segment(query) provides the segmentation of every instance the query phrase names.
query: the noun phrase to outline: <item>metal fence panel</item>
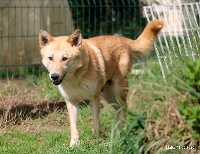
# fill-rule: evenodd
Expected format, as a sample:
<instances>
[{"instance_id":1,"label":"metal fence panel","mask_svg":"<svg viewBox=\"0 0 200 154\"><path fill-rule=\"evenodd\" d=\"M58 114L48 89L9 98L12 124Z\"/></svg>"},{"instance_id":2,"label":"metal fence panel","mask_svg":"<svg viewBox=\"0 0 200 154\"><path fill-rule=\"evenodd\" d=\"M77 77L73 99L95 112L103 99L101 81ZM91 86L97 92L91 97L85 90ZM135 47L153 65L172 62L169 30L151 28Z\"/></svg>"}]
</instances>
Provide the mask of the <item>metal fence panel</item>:
<instances>
[{"instance_id":1,"label":"metal fence panel","mask_svg":"<svg viewBox=\"0 0 200 154\"><path fill-rule=\"evenodd\" d=\"M154 19L160 19L164 21L165 26L162 30L155 46L156 51L158 59L164 80L166 78L166 74L170 74L172 69L176 66L181 66L182 63L186 61L190 58L194 61L198 58L199 60L200 56L199 52L200 50L200 41L199 43L200 35L200 2L194 2L190 3L183 3L177 4L163 5L145 6L144 11L148 21L149 22Z\"/></svg>"}]
</instances>

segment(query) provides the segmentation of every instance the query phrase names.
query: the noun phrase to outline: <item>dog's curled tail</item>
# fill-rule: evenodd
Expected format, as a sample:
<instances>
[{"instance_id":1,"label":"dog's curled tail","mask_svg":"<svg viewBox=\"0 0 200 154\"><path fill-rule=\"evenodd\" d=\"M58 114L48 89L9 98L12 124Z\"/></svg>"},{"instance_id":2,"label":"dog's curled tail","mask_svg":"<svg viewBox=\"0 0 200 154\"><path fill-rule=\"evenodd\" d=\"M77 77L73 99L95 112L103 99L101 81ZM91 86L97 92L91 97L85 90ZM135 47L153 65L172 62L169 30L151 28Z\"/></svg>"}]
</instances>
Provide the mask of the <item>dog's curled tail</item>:
<instances>
[{"instance_id":1,"label":"dog's curled tail","mask_svg":"<svg viewBox=\"0 0 200 154\"><path fill-rule=\"evenodd\" d=\"M147 25L142 33L138 38L139 39L134 40L134 42L130 43L129 44L132 50L135 54L141 55L145 55L149 53L153 48L153 45L157 39L158 34L162 28L163 28L164 24L161 20L154 20L152 21Z\"/></svg>"}]
</instances>

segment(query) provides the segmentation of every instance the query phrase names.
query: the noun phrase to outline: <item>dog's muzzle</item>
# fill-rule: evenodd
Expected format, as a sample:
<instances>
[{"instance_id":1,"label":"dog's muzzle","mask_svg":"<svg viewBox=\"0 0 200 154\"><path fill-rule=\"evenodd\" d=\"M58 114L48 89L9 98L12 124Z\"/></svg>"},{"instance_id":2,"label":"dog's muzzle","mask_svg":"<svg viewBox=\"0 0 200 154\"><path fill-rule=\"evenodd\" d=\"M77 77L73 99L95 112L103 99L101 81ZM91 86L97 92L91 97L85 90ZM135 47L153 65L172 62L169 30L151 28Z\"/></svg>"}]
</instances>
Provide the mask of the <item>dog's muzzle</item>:
<instances>
[{"instance_id":1,"label":"dog's muzzle","mask_svg":"<svg viewBox=\"0 0 200 154\"><path fill-rule=\"evenodd\" d=\"M66 74L66 71L65 74L61 77L63 78L59 79L59 74L53 73L52 73L50 77L52 81L53 84L58 85L61 83Z\"/></svg>"}]
</instances>

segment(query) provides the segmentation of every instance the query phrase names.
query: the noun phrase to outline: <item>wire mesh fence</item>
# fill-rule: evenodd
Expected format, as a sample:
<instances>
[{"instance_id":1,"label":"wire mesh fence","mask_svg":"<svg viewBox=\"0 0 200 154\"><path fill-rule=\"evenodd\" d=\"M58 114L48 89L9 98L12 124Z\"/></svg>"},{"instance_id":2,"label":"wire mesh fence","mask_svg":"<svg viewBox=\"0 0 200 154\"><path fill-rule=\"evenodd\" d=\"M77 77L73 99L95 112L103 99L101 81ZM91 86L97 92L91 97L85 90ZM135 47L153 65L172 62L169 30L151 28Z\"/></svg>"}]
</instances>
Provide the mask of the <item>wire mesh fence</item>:
<instances>
[{"instance_id":1,"label":"wire mesh fence","mask_svg":"<svg viewBox=\"0 0 200 154\"><path fill-rule=\"evenodd\" d=\"M40 76L43 69L41 62L38 41L38 33L40 29L46 30L54 36L63 35L69 35L77 28L81 29L84 38L92 37L98 35L113 34L122 35L131 38L136 38L145 26L146 21L142 16L142 5L140 5L139 0L134 1L130 0L111 0L107 1L101 0L96 1L90 0L86 1L80 0L7 0L3 1L0 1L0 79L7 78L18 78L22 79L27 78L30 76Z\"/></svg>"},{"instance_id":2,"label":"wire mesh fence","mask_svg":"<svg viewBox=\"0 0 200 154\"><path fill-rule=\"evenodd\" d=\"M200 6L200 2L193 2L191 3L181 3L177 4L163 5L145 6L144 11L148 21L149 22L154 19L161 19L165 22L165 26L161 32L158 41L155 45L155 47L158 59L163 76L164 80L166 78L166 74L170 74L171 70L174 66L181 66L182 62L186 61L190 58L194 61L198 58L200 58Z\"/></svg>"}]
</instances>

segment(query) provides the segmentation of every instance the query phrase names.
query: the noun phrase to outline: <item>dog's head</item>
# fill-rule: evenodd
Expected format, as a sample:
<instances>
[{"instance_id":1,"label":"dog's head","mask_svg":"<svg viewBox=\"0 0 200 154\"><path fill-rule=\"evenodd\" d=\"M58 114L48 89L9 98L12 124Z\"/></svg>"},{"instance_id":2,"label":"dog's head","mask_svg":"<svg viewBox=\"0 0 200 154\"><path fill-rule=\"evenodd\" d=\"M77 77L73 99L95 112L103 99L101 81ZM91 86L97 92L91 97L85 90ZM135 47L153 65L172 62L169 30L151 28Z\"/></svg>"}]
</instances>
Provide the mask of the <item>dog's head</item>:
<instances>
[{"instance_id":1,"label":"dog's head","mask_svg":"<svg viewBox=\"0 0 200 154\"><path fill-rule=\"evenodd\" d=\"M82 45L82 36L80 30L76 30L71 36L52 37L49 33L43 30L40 30L39 37L39 44L41 49L42 61L45 66L49 72L50 79L52 80L53 84L58 85L61 83L64 77L72 75L78 68L82 66L82 63L80 59L80 52Z\"/></svg>"}]
</instances>

